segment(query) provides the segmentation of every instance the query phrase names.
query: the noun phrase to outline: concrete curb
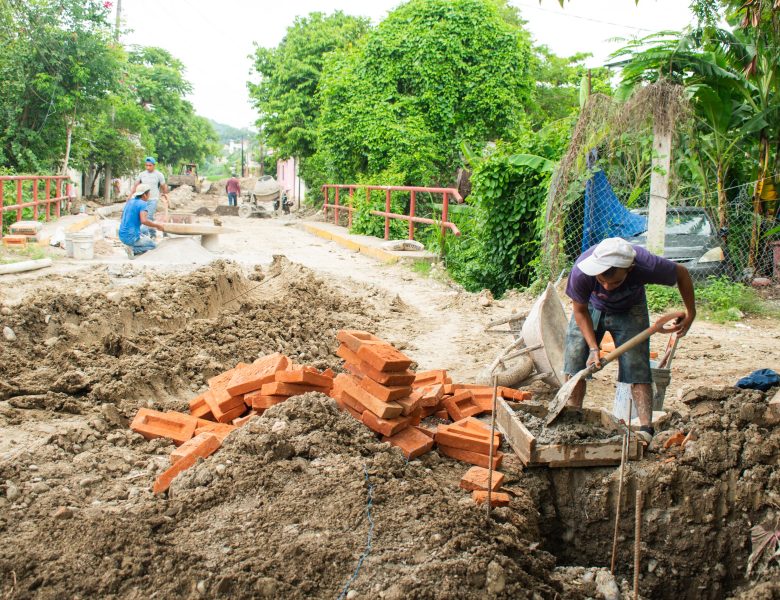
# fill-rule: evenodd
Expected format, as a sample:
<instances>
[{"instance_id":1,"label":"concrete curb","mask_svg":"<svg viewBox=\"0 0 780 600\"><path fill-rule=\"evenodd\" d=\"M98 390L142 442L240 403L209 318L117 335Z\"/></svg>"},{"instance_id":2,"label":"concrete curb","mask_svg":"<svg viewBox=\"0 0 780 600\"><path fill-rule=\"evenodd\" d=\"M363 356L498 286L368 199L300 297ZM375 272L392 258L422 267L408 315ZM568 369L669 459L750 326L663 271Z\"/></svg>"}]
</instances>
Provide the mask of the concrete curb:
<instances>
[{"instance_id":1,"label":"concrete curb","mask_svg":"<svg viewBox=\"0 0 780 600\"><path fill-rule=\"evenodd\" d=\"M344 247L388 264L392 264L404 261L434 261L436 256L428 252L402 252L385 250L374 245L383 241L376 238L353 235L346 232L334 231L334 225L305 222L300 225L308 232L324 239L332 241Z\"/></svg>"}]
</instances>

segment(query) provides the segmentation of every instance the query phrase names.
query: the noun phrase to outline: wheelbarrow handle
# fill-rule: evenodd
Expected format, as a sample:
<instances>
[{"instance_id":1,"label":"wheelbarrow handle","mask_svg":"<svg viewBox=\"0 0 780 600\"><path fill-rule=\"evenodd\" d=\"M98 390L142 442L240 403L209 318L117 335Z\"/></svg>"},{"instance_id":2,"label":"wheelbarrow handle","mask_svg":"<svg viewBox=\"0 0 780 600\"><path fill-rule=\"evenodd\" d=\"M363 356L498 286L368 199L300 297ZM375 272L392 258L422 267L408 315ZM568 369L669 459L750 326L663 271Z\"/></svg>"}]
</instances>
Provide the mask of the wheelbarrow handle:
<instances>
[{"instance_id":1,"label":"wheelbarrow handle","mask_svg":"<svg viewBox=\"0 0 780 600\"><path fill-rule=\"evenodd\" d=\"M676 312L672 313L668 313L662 316L653 324L649 327L609 353L600 360L602 367L611 362L626 352L634 348L645 341L655 333L673 333L672 329L668 326L670 322L676 322L677 320L685 317L685 313L681 312ZM592 372L595 372L601 369L594 368Z\"/></svg>"}]
</instances>

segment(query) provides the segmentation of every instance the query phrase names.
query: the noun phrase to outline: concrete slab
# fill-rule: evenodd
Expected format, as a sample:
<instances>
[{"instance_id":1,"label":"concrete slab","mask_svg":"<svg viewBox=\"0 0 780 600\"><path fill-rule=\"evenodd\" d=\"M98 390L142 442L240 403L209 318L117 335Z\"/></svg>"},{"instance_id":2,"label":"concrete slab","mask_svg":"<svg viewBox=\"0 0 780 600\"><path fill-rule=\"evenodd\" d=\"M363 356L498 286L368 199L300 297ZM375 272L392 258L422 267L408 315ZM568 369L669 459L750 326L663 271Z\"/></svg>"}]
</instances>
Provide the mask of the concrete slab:
<instances>
[{"instance_id":1,"label":"concrete slab","mask_svg":"<svg viewBox=\"0 0 780 600\"><path fill-rule=\"evenodd\" d=\"M44 245L48 245L49 241L58 229L63 228L66 233L72 233L80 231L97 222L98 217L94 215L81 214L75 215L64 215L57 219L53 219L44 223L42 228L37 237L40 244Z\"/></svg>"},{"instance_id":2,"label":"concrete slab","mask_svg":"<svg viewBox=\"0 0 780 600\"><path fill-rule=\"evenodd\" d=\"M434 262L437 258L435 254L427 251L392 251L381 248L386 240L371 236L351 234L347 228L333 224L321 222L304 222L300 225L307 231L324 239L331 240L344 247L387 263L424 261L425 262Z\"/></svg>"}]
</instances>

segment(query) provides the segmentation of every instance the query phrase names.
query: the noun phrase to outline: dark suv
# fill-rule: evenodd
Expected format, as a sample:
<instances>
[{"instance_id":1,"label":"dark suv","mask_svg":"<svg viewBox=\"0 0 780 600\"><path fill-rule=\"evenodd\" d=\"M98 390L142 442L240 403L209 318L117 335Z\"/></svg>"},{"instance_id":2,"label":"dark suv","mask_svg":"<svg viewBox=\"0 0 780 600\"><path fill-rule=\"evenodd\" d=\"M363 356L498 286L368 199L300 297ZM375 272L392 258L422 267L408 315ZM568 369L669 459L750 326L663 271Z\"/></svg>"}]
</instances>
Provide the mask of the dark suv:
<instances>
[{"instance_id":1,"label":"dark suv","mask_svg":"<svg viewBox=\"0 0 780 600\"><path fill-rule=\"evenodd\" d=\"M725 243L705 209L698 207L668 207L667 212L665 238L664 257L685 266L695 280L703 280L710 276L726 275L731 277L733 273ZM646 232L640 235L627 238L630 243L645 247L646 243ZM634 209L632 212L647 217L647 209Z\"/></svg>"}]
</instances>

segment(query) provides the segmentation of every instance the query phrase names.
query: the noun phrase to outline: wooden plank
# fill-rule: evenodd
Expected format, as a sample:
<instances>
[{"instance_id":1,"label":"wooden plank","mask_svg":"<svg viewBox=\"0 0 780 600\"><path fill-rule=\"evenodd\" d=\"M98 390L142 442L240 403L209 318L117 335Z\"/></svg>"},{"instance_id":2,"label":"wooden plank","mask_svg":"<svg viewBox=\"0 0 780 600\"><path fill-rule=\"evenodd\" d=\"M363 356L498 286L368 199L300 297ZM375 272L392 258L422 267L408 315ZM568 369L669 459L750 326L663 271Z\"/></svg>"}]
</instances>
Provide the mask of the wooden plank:
<instances>
[{"instance_id":1,"label":"wooden plank","mask_svg":"<svg viewBox=\"0 0 780 600\"><path fill-rule=\"evenodd\" d=\"M523 463L527 465L531 462L534 454L535 444L535 438L514 413L505 401L501 397L497 398L496 413L496 422L499 429Z\"/></svg>"},{"instance_id":2,"label":"wooden plank","mask_svg":"<svg viewBox=\"0 0 780 600\"><path fill-rule=\"evenodd\" d=\"M602 466L619 464L621 459L621 452L622 440L576 444L562 444L538 445L536 449L536 462L555 468L582 466Z\"/></svg>"}]
</instances>

